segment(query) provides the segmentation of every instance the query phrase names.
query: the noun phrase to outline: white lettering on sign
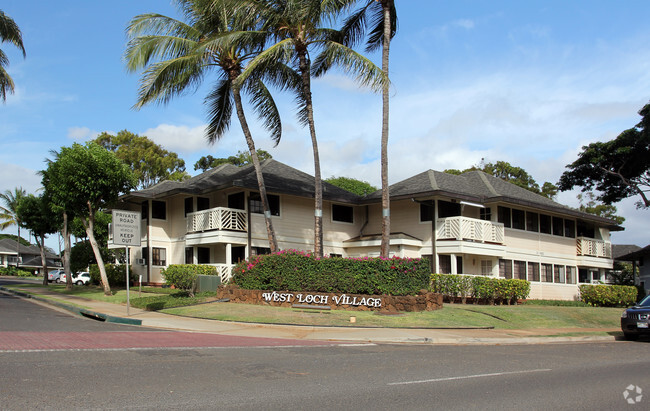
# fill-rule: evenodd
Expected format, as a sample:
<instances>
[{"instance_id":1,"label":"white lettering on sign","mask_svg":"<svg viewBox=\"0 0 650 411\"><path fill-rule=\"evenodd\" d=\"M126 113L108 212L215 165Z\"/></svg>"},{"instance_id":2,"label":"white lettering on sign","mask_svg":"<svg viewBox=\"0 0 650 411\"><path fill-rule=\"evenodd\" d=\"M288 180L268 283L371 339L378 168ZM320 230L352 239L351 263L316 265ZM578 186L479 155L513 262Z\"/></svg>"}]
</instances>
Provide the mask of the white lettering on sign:
<instances>
[{"instance_id":1,"label":"white lettering on sign","mask_svg":"<svg viewBox=\"0 0 650 411\"><path fill-rule=\"evenodd\" d=\"M310 294L279 293L274 291L272 292L266 292L262 294L264 301L269 302L291 303L296 302L302 304L312 304L325 305L329 304L330 299L330 295ZM349 296L345 294L332 296L332 300L335 305L365 306L371 308L381 308L382 298Z\"/></svg>"}]
</instances>

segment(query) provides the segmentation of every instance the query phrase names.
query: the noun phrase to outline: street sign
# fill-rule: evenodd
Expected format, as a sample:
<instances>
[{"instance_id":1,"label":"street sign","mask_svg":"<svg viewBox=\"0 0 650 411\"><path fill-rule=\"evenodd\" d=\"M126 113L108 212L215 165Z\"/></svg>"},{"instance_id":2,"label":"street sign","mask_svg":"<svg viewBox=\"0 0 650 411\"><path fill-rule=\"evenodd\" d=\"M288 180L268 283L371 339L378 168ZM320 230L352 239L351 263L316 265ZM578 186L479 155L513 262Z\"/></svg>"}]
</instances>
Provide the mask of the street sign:
<instances>
[{"instance_id":1,"label":"street sign","mask_svg":"<svg viewBox=\"0 0 650 411\"><path fill-rule=\"evenodd\" d=\"M112 210L113 244L116 246L137 247L141 246L141 212L122 210Z\"/></svg>"}]
</instances>

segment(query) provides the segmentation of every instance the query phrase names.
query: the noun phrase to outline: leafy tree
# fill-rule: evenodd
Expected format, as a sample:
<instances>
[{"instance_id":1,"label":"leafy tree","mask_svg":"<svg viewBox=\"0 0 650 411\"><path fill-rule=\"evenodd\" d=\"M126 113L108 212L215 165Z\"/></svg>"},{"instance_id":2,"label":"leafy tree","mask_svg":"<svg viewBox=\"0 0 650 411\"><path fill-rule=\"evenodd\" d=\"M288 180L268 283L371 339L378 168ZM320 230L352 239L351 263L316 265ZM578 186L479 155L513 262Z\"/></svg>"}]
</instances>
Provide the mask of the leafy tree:
<instances>
[{"instance_id":1,"label":"leafy tree","mask_svg":"<svg viewBox=\"0 0 650 411\"><path fill-rule=\"evenodd\" d=\"M625 262L615 262L614 266L614 270L609 273L612 284L617 285L622 285L635 286L635 275L633 268L633 264ZM638 275L638 268L636 269L636 275Z\"/></svg>"},{"instance_id":2,"label":"leafy tree","mask_svg":"<svg viewBox=\"0 0 650 411\"><path fill-rule=\"evenodd\" d=\"M130 167L138 181L138 188L147 188L165 180L172 180L181 181L189 177L185 170L185 162L175 153L166 150L145 136L140 136L123 129L114 136L105 132L101 134L93 141L113 153Z\"/></svg>"},{"instance_id":3,"label":"leafy tree","mask_svg":"<svg viewBox=\"0 0 650 411\"><path fill-rule=\"evenodd\" d=\"M344 177L331 177L325 180L325 181L333 185L358 195L363 196L377 191L377 188L373 186L368 182L352 178Z\"/></svg>"},{"instance_id":4,"label":"leafy tree","mask_svg":"<svg viewBox=\"0 0 650 411\"><path fill-rule=\"evenodd\" d=\"M218 79L205 99L209 112L209 122L206 134L209 143L213 144L225 134L229 127L234 107L243 132L256 173L271 250L277 251L277 241L273 227L260 163L243 108L241 92L247 93L254 109L277 145L281 137L281 123L278 110L264 80L270 81L283 87L297 84L292 71L279 61L275 61L263 70L256 70L244 79L239 80L245 64L259 52L266 38L265 34L253 36L246 42L234 42L225 35L235 30L247 32L256 27L258 20L245 3L225 0L176 0L187 22L177 20L157 14L146 14L134 17L126 31L130 38L126 53L127 68L132 71L146 68L142 79L136 108L154 101L164 103L190 89L195 89L209 71L215 70Z\"/></svg>"},{"instance_id":5,"label":"leafy tree","mask_svg":"<svg viewBox=\"0 0 650 411\"><path fill-rule=\"evenodd\" d=\"M650 208L650 200L647 193L650 189L650 104L646 104L639 112L642 117L641 121L634 127L623 131L613 140L606 142L595 142L583 147L576 161L566 166L569 170L564 172L560 178L558 186L560 190L566 191L580 186L583 193L595 188L599 193L596 199L606 204L612 204L629 197L639 196L640 200L636 203L638 208Z\"/></svg>"},{"instance_id":6,"label":"leafy tree","mask_svg":"<svg viewBox=\"0 0 650 411\"><path fill-rule=\"evenodd\" d=\"M509 162L501 161L494 163L482 163L461 171L456 169L448 169L443 172L447 173L457 175L470 171L482 171L493 176L533 192L544 196L553 200L557 193L558 188L553 184L549 182L545 182L541 188L531 175L530 175L522 168L511 165Z\"/></svg>"},{"instance_id":7,"label":"leafy tree","mask_svg":"<svg viewBox=\"0 0 650 411\"><path fill-rule=\"evenodd\" d=\"M615 206L595 202L595 196L591 191L584 194L578 194L577 198L580 203L579 209L584 212L613 220L619 225L622 225L625 220L624 217L616 215L617 211L617 207Z\"/></svg>"},{"instance_id":8,"label":"leafy tree","mask_svg":"<svg viewBox=\"0 0 650 411\"><path fill-rule=\"evenodd\" d=\"M111 295L110 288L99 246L94 234L95 218L97 212L114 204L121 193L125 193L132 189L136 186L136 181L129 167L116 157L116 155L95 143L90 142L84 146L76 143L71 147L62 147L55 160L48 163L47 169L42 172L43 179L42 183L46 193L50 196L55 206L81 219L99 267L103 287L106 295Z\"/></svg>"},{"instance_id":9,"label":"leafy tree","mask_svg":"<svg viewBox=\"0 0 650 411\"><path fill-rule=\"evenodd\" d=\"M0 10L0 43L9 42L21 50L24 58L26 54L22 39L22 34L18 26L12 18ZM14 84L12 79L4 68L10 63L6 55L0 48L0 98L5 103L7 92L11 94L14 92Z\"/></svg>"},{"instance_id":10,"label":"leafy tree","mask_svg":"<svg viewBox=\"0 0 650 411\"><path fill-rule=\"evenodd\" d=\"M30 194L20 198L17 207L17 213L21 225L25 228L31 230L40 249L42 267L44 275L43 284L48 285L47 264L45 252L45 239L48 234L56 233L59 229L62 223L58 214L53 211L52 206L48 198L44 195L37 197Z\"/></svg>"},{"instance_id":11,"label":"leafy tree","mask_svg":"<svg viewBox=\"0 0 650 411\"><path fill-rule=\"evenodd\" d=\"M16 235L10 234L0 234L0 239L4 239L7 238L14 241L20 242L20 244L26 246L30 246L31 244L30 242L23 238Z\"/></svg>"},{"instance_id":12,"label":"leafy tree","mask_svg":"<svg viewBox=\"0 0 650 411\"><path fill-rule=\"evenodd\" d=\"M389 78L390 43L397 31L397 15L394 0L363 0L364 6L350 16L344 24L343 32L353 39L361 38L366 28L370 29L366 50L371 52L382 46L382 71L385 77ZM389 84L387 81L382 88L382 121L381 154L382 204L382 224L381 257L389 258L390 246L390 198L388 176L388 149L389 127Z\"/></svg>"},{"instance_id":13,"label":"leafy tree","mask_svg":"<svg viewBox=\"0 0 650 411\"><path fill-rule=\"evenodd\" d=\"M326 22L336 20L353 2L349 1L295 0L265 0L250 2L247 6L261 19L262 31L248 33L248 37L241 33L242 41L249 41L259 34L268 34L270 45L255 57L235 82L235 86L239 86L261 69L264 73L280 62L290 65L300 76L301 90L298 100L299 121L309 126L314 161L315 211L314 236L314 251L316 256L323 257L323 227L322 218L323 198L321 172L316 131L314 120L311 87L311 77L323 75L329 68L335 65L342 67L345 72L355 74L362 85L378 90L388 81L381 70L368 59L348 47L349 41L342 32L325 26ZM312 64L310 53L317 50L321 50Z\"/></svg>"},{"instance_id":14,"label":"leafy tree","mask_svg":"<svg viewBox=\"0 0 650 411\"><path fill-rule=\"evenodd\" d=\"M201 157L194 165L194 170L199 170L200 168L203 172L223 164L232 164L238 166L248 165L253 163L252 156L248 152L238 151L237 156L230 156L226 158L215 158L210 155ZM257 150L258 157L261 162L267 159L271 159L272 155L264 150Z\"/></svg>"},{"instance_id":15,"label":"leafy tree","mask_svg":"<svg viewBox=\"0 0 650 411\"><path fill-rule=\"evenodd\" d=\"M26 196L26 191L21 187L13 189L14 191L7 190L3 193L0 193L0 198L3 202L5 206L0 206L0 229L3 230L16 224L17 228L18 238L21 238L20 230L21 228L21 224L20 219L17 213L17 208L21 199ZM17 243L17 251L19 257L20 255L20 240ZM19 267L19 263L17 262L15 267Z\"/></svg>"}]
</instances>

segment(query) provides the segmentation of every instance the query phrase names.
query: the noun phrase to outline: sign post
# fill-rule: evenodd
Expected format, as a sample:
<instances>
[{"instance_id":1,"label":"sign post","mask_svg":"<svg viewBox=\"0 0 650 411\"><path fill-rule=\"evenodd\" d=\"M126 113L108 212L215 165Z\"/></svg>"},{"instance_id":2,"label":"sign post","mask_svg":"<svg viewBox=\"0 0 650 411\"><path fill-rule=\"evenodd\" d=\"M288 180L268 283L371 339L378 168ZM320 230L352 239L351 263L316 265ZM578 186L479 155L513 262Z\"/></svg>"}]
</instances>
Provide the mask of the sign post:
<instances>
[{"instance_id":1,"label":"sign post","mask_svg":"<svg viewBox=\"0 0 650 411\"><path fill-rule=\"evenodd\" d=\"M129 267L130 262L129 247L141 247L141 212L122 210L112 210L113 244L125 246L126 262L126 280L127 302L127 316L129 316L130 303L129 288L130 284Z\"/></svg>"}]
</instances>

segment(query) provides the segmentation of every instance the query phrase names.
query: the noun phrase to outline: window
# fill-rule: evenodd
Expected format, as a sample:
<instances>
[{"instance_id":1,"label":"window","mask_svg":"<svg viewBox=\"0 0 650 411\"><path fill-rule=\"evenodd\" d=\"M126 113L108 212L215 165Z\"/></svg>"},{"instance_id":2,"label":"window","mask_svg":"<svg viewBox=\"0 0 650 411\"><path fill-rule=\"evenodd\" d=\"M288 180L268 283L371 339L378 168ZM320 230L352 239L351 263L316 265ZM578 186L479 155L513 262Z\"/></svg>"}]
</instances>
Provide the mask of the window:
<instances>
[{"instance_id":1,"label":"window","mask_svg":"<svg viewBox=\"0 0 650 411\"><path fill-rule=\"evenodd\" d=\"M264 247L251 247L251 253L253 256L262 255L266 255L271 254L271 252L270 248Z\"/></svg>"},{"instance_id":2,"label":"window","mask_svg":"<svg viewBox=\"0 0 650 411\"><path fill-rule=\"evenodd\" d=\"M511 227L511 209L507 207L498 206L498 222L504 224L504 227L509 228Z\"/></svg>"},{"instance_id":3,"label":"window","mask_svg":"<svg viewBox=\"0 0 650 411\"><path fill-rule=\"evenodd\" d=\"M576 267L568 266L566 268L566 282L569 284L576 284Z\"/></svg>"},{"instance_id":4,"label":"window","mask_svg":"<svg viewBox=\"0 0 650 411\"><path fill-rule=\"evenodd\" d=\"M166 249L162 248L153 247L152 250L152 265L157 266L166 266Z\"/></svg>"},{"instance_id":5,"label":"window","mask_svg":"<svg viewBox=\"0 0 650 411\"><path fill-rule=\"evenodd\" d=\"M435 208L433 204L430 204L420 203L420 221L422 222L433 221Z\"/></svg>"},{"instance_id":6,"label":"window","mask_svg":"<svg viewBox=\"0 0 650 411\"><path fill-rule=\"evenodd\" d=\"M199 211L208 210L210 207L210 203L209 198L203 197L197 197L197 211Z\"/></svg>"},{"instance_id":7,"label":"window","mask_svg":"<svg viewBox=\"0 0 650 411\"><path fill-rule=\"evenodd\" d=\"M540 281L540 268L539 263L528 263L528 281L533 281L537 282Z\"/></svg>"},{"instance_id":8,"label":"window","mask_svg":"<svg viewBox=\"0 0 650 411\"><path fill-rule=\"evenodd\" d=\"M575 238L575 221L571 220L564 220L565 225L564 226L565 229L564 232L565 237Z\"/></svg>"},{"instance_id":9,"label":"window","mask_svg":"<svg viewBox=\"0 0 650 411\"><path fill-rule=\"evenodd\" d=\"M329 254L330 258L342 258L343 256L342 254L332 253Z\"/></svg>"},{"instance_id":10,"label":"window","mask_svg":"<svg viewBox=\"0 0 650 411\"><path fill-rule=\"evenodd\" d=\"M263 208L261 199L260 194L256 193L252 193L249 198L250 213L263 214ZM280 205L279 196L270 194L267 194L267 197L270 211L272 216L280 216Z\"/></svg>"},{"instance_id":11,"label":"window","mask_svg":"<svg viewBox=\"0 0 650 411\"><path fill-rule=\"evenodd\" d=\"M457 263L456 272L457 274L463 273L463 260L462 256L457 256L456 259L456 265Z\"/></svg>"},{"instance_id":12,"label":"window","mask_svg":"<svg viewBox=\"0 0 650 411\"><path fill-rule=\"evenodd\" d=\"M512 279L512 260L508 260L500 259L499 262L499 273L500 277L508 279Z\"/></svg>"},{"instance_id":13,"label":"window","mask_svg":"<svg viewBox=\"0 0 650 411\"><path fill-rule=\"evenodd\" d=\"M541 281L546 282L553 282L553 268L551 264L541 264Z\"/></svg>"},{"instance_id":14,"label":"window","mask_svg":"<svg viewBox=\"0 0 650 411\"><path fill-rule=\"evenodd\" d=\"M555 265L554 268L554 282L557 283L562 283L562 284L566 282L565 271L565 266Z\"/></svg>"},{"instance_id":15,"label":"window","mask_svg":"<svg viewBox=\"0 0 650 411\"><path fill-rule=\"evenodd\" d=\"M534 232L538 232L539 230L539 217L538 213L530 212L526 212L526 230L529 231Z\"/></svg>"},{"instance_id":16,"label":"window","mask_svg":"<svg viewBox=\"0 0 650 411\"><path fill-rule=\"evenodd\" d=\"M165 220L166 218L166 202L162 201L153 200L152 203L152 218L155 219Z\"/></svg>"},{"instance_id":17,"label":"window","mask_svg":"<svg viewBox=\"0 0 650 411\"><path fill-rule=\"evenodd\" d=\"M439 255L439 270L441 274L451 274L451 256L449 255Z\"/></svg>"},{"instance_id":18,"label":"window","mask_svg":"<svg viewBox=\"0 0 650 411\"><path fill-rule=\"evenodd\" d=\"M514 261L513 264L513 278L525 280L526 278L526 262L524 261Z\"/></svg>"},{"instance_id":19,"label":"window","mask_svg":"<svg viewBox=\"0 0 650 411\"><path fill-rule=\"evenodd\" d=\"M591 224L579 220L577 224L577 235L580 237L595 238L595 227Z\"/></svg>"},{"instance_id":20,"label":"window","mask_svg":"<svg viewBox=\"0 0 650 411\"><path fill-rule=\"evenodd\" d=\"M142 219L148 219L149 214L148 211L148 201L146 200L141 203L141 211Z\"/></svg>"},{"instance_id":21,"label":"window","mask_svg":"<svg viewBox=\"0 0 650 411\"><path fill-rule=\"evenodd\" d=\"M193 212L194 205L193 202L193 198L191 197L189 197L184 200L184 213L186 218L188 214Z\"/></svg>"},{"instance_id":22,"label":"window","mask_svg":"<svg viewBox=\"0 0 650 411\"><path fill-rule=\"evenodd\" d=\"M492 275L492 261L490 260L481 260L481 274L484 275Z\"/></svg>"},{"instance_id":23,"label":"window","mask_svg":"<svg viewBox=\"0 0 650 411\"><path fill-rule=\"evenodd\" d=\"M197 263L200 264L209 264L210 262L210 248L202 247L198 247L197 250Z\"/></svg>"},{"instance_id":24,"label":"window","mask_svg":"<svg viewBox=\"0 0 650 411\"><path fill-rule=\"evenodd\" d=\"M354 222L354 211L353 207L335 204L332 204L332 220L337 222L352 223Z\"/></svg>"},{"instance_id":25,"label":"window","mask_svg":"<svg viewBox=\"0 0 650 411\"><path fill-rule=\"evenodd\" d=\"M193 247L186 247L185 250L185 264L194 264L194 251Z\"/></svg>"},{"instance_id":26,"label":"window","mask_svg":"<svg viewBox=\"0 0 650 411\"><path fill-rule=\"evenodd\" d=\"M480 219L483 220L487 221L491 221L491 208L489 207L484 207L486 208L482 208L479 210L480 214Z\"/></svg>"},{"instance_id":27,"label":"window","mask_svg":"<svg viewBox=\"0 0 650 411\"><path fill-rule=\"evenodd\" d=\"M241 210L245 210L245 196L244 192L238 192L240 193L236 193L228 195L228 208L238 209Z\"/></svg>"},{"instance_id":28,"label":"window","mask_svg":"<svg viewBox=\"0 0 650 411\"><path fill-rule=\"evenodd\" d=\"M461 207L459 203L455 203L446 201L439 200L438 203L438 217L443 218L459 216L461 215Z\"/></svg>"},{"instance_id":29,"label":"window","mask_svg":"<svg viewBox=\"0 0 650 411\"><path fill-rule=\"evenodd\" d=\"M553 235L560 236L564 236L564 226L563 219L558 217L552 217L552 223Z\"/></svg>"},{"instance_id":30,"label":"window","mask_svg":"<svg viewBox=\"0 0 650 411\"><path fill-rule=\"evenodd\" d=\"M548 215L540 214L539 218L540 224L540 233L549 234L553 233L552 232L552 228L551 217Z\"/></svg>"},{"instance_id":31,"label":"window","mask_svg":"<svg viewBox=\"0 0 650 411\"><path fill-rule=\"evenodd\" d=\"M525 218L525 214L524 210L512 209L512 228L521 230L525 230L525 224L526 220Z\"/></svg>"}]
</instances>

